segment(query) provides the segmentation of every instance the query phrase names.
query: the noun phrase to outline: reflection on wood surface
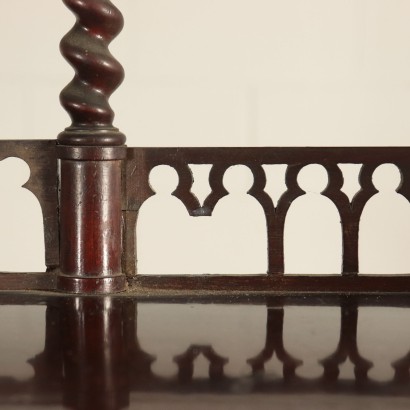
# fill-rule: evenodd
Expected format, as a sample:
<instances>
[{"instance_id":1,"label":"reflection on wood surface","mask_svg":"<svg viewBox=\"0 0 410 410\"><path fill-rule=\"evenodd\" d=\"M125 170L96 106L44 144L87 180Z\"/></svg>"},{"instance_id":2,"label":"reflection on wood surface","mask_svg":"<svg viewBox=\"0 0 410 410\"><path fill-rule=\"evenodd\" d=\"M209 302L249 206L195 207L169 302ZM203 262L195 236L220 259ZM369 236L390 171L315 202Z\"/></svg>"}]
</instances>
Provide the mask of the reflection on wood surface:
<instances>
[{"instance_id":1,"label":"reflection on wood surface","mask_svg":"<svg viewBox=\"0 0 410 410\"><path fill-rule=\"evenodd\" d=\"M175 364L173 376L163 376L156 374L151 367L160 351L144 351L139 341L142 336L138 327L138 306L154 304L161 310L162 302L139 301L133 298L105 297L101 298L73 297L47 297L39 302L29 297L26 303L47 303L44 350L28 360L34 371L34 376L26 380L19 380L6 376L0 377L0 403L62 404L75 409L95 408L106 409L126 408L130 403L131 392L149 392L159 394L201 393L252 394L263 392L268 394L285 393L332 393L396 396L409 396L409 371L410 365L409 353L392 361L394 376L390 381L377 381L367 376L369 369L375 364L367 359L365 347L358 348L357 331L361 306L375 303L366 299L354 298L335 298L322 302L318 296L316 309L328 309L329 304L340 307L340 337L333 354L320 361L323 371L319 377L302 377L294 370L303 365L303 359L309 359L307 352L305 357L294 357L287 351L282 332L286 324L286 308L293 305L312 305L312 301L305 303L305 299L296 297L286 300L282 298L256 299L255 304L264 303L267 314L265 343L260 346L260 353L252 357L245 355L240 359L248 368L247 374L233 376L224 372L224 367L233 357L223 356L210 344L191 343L188 348L181 346L183 353L169 358ZM265 370L265 365L275 354L281 363L282 376L272 378L271 372ZM349 358L354 366L354 374L351 379L339 378L340 366ZM196 359L202 355L208 362L208 374L195 376ZM252 303L249 299L246 306L227 300L238 315ZM206 312L208 306L199 300L197 305L184 305L186 309L199 308ZM301 340L309 338L309 334L300 334ZM246 322L242 322L243 332L247 332ZM383 308L374 306L375 314ZM408 303L398 300L409 309ZM396 353L392 350L389 354L393 358ZM171 330L178 335L178 327ZM22 337L28 337L21 328ZM164 325L164 338L168 331ZM177 299L170 302L178 304Z\"/></svg>"}]
</instances>

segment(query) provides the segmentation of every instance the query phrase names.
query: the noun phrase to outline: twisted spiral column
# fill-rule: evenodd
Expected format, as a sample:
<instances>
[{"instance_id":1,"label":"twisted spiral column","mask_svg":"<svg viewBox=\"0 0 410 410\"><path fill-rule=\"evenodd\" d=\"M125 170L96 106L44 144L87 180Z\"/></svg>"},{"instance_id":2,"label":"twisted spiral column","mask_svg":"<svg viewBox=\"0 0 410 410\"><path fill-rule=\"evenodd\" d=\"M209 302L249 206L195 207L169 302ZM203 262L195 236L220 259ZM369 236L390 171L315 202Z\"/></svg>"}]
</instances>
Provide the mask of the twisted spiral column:
<instances>
[{"instance_id":1,"label":"twisted spiral column","mask_svg":"<svg viewBox=\"0 0 410 410\"><path fill-rule=\"evenodd\" d=\"M119 10L108 0L62 0L66 5L77 17L76 25L62 38L60 49L62 54L75 70L75 75L73 79L63 90L60 95L61 104L69 114L73 124L58 136L59 144L76 145L122 145L125 141L125 136L117 129L113 127L114 113L108 102L110 96L121 83L124 77L124 71L121 65L111 54L108 47L112 40L119 34L123 26L123 18Z\"/></svg>"},{"instance_id":2,"label":"twisted spiral column","mask_svg":"<svg viewBox=\"0 0 410 410\"><path fill-rule=\"evenodd\" d=\"M110 96L124 79L124 71L119 62L111 55L108 46L121 30L123 26L123 18L119 10L108 0L63 0L64 4L77 16L75 25L62 40L60 46L62 54L75 70L75 77L61 92L60 99L63 106L71 117L72 124L58 136L58 156L60 160L60 272L57 283L60 290L76 293L109 293L124 290L126 286L125 276L122 272L121 261L121 175L122 161L126 156L125 137L113 124L114 114L108 102Z\"/></svg>"}]
</instances>

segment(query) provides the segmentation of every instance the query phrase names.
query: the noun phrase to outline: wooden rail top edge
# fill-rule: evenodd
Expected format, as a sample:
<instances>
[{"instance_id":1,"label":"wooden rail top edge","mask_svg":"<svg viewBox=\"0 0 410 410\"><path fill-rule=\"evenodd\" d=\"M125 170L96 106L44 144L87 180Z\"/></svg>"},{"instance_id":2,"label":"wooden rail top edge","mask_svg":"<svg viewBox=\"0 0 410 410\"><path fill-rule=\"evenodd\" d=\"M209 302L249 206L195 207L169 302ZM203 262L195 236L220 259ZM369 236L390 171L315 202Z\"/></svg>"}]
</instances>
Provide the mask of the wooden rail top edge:
<instances>
[{"instance_id":1,"label":"wooden rail top edge","mask_svg":"<svg viewBox=\"0 0 410 410\"><path fill-rule=\"evenodd\" d=\"M360 275L356 277L346 277L339 275L286 275L280 278L268 275L219 275L139 275L128 279L128 284L125 294L130 296L169 297L181 295L202 296L217 296L230 295L240 297L244 297L288 295L324 295L328 294L347 295L358 295L409 294L410 284L410 274L393 276L383 275ZM0 291L58 291L56 273L0 273ZM86 291L76 293L87 294ZM102 294L94 291L95 295Z\"/></svg>"}]
</instances>

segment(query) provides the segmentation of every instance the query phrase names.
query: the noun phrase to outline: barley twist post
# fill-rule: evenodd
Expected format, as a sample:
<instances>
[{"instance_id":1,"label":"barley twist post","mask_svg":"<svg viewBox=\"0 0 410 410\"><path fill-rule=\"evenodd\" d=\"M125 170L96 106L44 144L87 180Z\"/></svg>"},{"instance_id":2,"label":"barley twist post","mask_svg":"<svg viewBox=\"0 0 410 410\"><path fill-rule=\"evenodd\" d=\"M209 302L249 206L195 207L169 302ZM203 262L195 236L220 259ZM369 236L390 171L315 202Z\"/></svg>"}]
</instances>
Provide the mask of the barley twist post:
<instances>
[{"instance_id":1,"label":"barley twist post","mask_svg":"<svg viewBox=\"0 0 410 410\"><path fill-rule=\"evenodd\" d=\"M110 43L123 28L123 18L118 9L108 0L63 0L65 4L77 17L76 24L61 41L61 52L74 69L75 75L73 79L61 92L60 99L63 106L71 117L72 124L58 136L58 156L60 160L60 264L61 272L58 278L58 290L76 293L108 293L124 290L127 284L121 268L121 164L126 155L125 137L113 124L114 113L108 102L109 97L122 82L124 75L123 68L111 54L108 47Z\"/></svg>"}]
</instances>

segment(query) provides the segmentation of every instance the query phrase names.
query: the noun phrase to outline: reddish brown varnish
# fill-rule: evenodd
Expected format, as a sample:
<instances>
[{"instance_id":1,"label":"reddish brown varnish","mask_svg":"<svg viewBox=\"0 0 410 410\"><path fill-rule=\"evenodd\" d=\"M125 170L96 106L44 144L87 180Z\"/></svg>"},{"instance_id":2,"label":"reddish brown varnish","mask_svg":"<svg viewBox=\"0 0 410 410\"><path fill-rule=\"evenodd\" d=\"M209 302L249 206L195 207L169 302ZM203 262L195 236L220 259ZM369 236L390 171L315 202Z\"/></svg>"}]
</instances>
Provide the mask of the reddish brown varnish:
<instances>
[{"instance_id":1,"label":"reddish brown varnish","mask_svg":"<svg viewBox=\"0 0 410 410\"><path fill-rule=\"evenodd\" d=\"M59 135L60 181L60 274L57 281L57 288L62 291L78 293L106 293L122 291L127 286L121 267L121 162L125 155L125 150L121 146L125 141L125 136L112 125L114 114L108 103L108 98L123 80L124 73L121 66L109 52L108 45L123 28L123 18L118 9L108 0L93 0L85 2L74 0L63 0L78 18L73 28L61 41L61 52L75 69L75 78L61 93L61 103L68 112L72 120L72 125Z\"/></svg>"}]
</instances>

